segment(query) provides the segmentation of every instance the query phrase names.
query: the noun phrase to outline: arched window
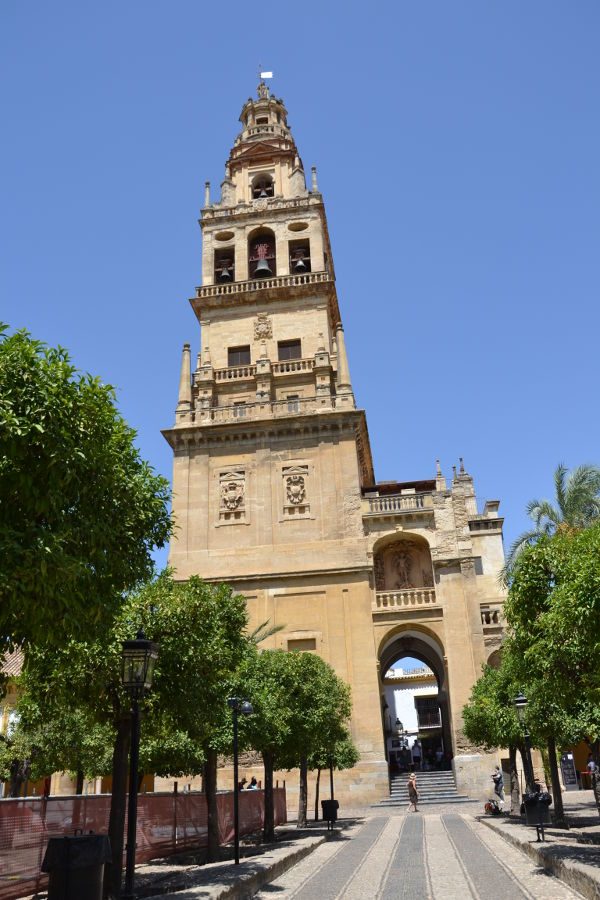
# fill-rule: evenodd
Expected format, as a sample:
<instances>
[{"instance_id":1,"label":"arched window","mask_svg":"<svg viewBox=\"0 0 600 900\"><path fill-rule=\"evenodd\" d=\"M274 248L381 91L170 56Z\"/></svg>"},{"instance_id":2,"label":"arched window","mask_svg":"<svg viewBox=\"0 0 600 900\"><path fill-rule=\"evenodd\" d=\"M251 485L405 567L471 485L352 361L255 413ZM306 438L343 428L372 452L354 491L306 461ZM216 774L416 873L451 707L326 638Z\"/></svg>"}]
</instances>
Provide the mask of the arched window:
<instances>
[{"instance_id":1,"label":"arched window","mask_svg":"<svg viewBox=\"0 0 600 900\"><path fill-rule=\"evenodd\" d=\"M248 252L249 274L250 278L270 277L277 275L276 262L275 235L271 230L266 228L261 228L250 235L248 243Z\"/></svg>"},{"instance_id":2,"label":"arched window","mask_svg":"<svg viewBox=\"0 0 600 900\"><path fill-rule=\"evenodd\" d=\"M274 185L273 178L268 174L259 174L252 180L252 195L253 199L264 199L274 196Z\"/></svg>"},{"instance_id":3,"label":"arched window","mask_svg":"<svg viewBox=\"0 0 600 900\"><path fill-rule=\"evenodd\" d=\"M214 278L215 282L229 282L235 280L234 252L233 247L216 250L214 256Z\"/></svg>"}]
</instances>

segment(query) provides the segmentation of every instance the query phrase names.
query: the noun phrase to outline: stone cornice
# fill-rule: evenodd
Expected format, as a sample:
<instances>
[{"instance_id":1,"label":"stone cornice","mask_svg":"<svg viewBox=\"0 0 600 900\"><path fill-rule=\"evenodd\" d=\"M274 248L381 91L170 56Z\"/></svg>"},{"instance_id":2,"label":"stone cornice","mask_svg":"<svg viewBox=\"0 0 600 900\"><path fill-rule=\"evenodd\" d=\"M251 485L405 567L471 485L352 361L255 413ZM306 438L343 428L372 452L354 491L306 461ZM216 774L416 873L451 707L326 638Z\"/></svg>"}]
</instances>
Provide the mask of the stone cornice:
<instances>
[{"instance_id":1,"label":"stone cornice","mask_svg":"<svg viewBox=\"0 0 600 900\"><path fill-rule=\"evenodd\" d=\"M321 193L310 193L305 197L285 199L284 198L258 199L252 202L242 203L229 207L221 207L217 204L202 209L200 222L201 228L216 221L223 227L223 220L233 218L242 223L246 220L250 220L258 216L263 220L266 213L283 213L287 215L293 210L314 209L323 208L323 201Z\"/></svg>"},{"instance_id":2,"label":"stone cornice","mask_svg":"<svg viewBox=\"0 0 600 900\"><path fill-rule=\"evenodd\" d=\"M269 417L248 421L242 420L224 423L187 423L166 429L161 432L174 451L183 450L188 451L197 447L207 447L226 443L248 441L254 444L258 438L265 436L277 438L298 435L340 434L351 430L355 436L366 434L366 418L363 410L349 409L332 409L325 411L277 419ZM370 462L370 446L367 456Z\"/></svg>"}]
</instances>

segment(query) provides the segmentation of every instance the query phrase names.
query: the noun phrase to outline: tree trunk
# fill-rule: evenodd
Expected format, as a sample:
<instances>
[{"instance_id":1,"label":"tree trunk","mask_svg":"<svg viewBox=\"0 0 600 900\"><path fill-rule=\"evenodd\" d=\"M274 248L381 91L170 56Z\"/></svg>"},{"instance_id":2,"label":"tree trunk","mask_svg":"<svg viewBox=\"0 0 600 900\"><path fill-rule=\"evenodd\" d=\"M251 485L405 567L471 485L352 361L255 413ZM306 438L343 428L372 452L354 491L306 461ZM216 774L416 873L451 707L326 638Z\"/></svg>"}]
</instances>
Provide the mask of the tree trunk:
<instances>
[{"instance_id":1,"label":"tree trunk","mask_svg":"<svg viewBox=\"0 0 600 900\"><path fill-rule=\"evenodd\" d=\"M267 752L263 752L264 778L264 815L263 838L264 842L271 842L275 840L274 823L274 806L273 783L274 757L272 753Z\"/></svg>"},{"instance_id":2,"label":"tree trunk","mask_svg":"<svg viewBox=\"0 0 600 900\"><path fill-rule=\"evenodd\" d=\"M204 782L207 810L207 829L208 845L207 849L208 855L207 862L215 862L220 860L220 848L217 800L217 752L211 748L205 748ZM233 787L237 791L237 784Z\"/></svg>"},{"instance_id":3,"label":"tree trunk","mask_svg":"<svg viewBox=\"0 0 600 900\"><path fill-rule=\"evenodd\" d=\"M590 751L592 752L593 758L596 764L596 770L591 775L591 781L598 812L600 816L600 783L598 767L600 766L600 741L596 741L590 745Z\"/></svg>"},{"instance_id":4,"label":"tree trunk","mask_svg":"<svg viewBox=\"0 0 600 900\"><path fill-rule=\"evenodd\" d=\"M113 752L112 771L112 790L108 832L111 848L112 862L106 865L104 879L104 896L112 899L119 897L121 892L124 841L124 833L127 795L128 759L131 734L131 721L128 715L118 721Z\"/></svg>"},{"instance_id":5,"label":"tree trunk","mask_svg":"<svg viewBox=\"0 0 600 900\"><path fill-rule=\"evenodd\" d=\"M76 777L75 794L78 795L83 795L84 778L84 774L83 770L78 769L76 773Z\"/></svg>"},{"instance_id":6,"label":"tree trunk","mask_svg":"<svg viewBox=\"0 0 600 900\"><path fill-rule=\"evenodd\" d=\"M308 795L307 786L307 782L308 768L307 757L303 755L300 760L299 800L297 828L303 828L307 827L307 799Z\"/></svg>"},{"instance_id":7,"label":"tree trunk","mask_svg":"<svg viewBox=\"0 0 600 900\"><path fill-rule=\"evenodd\" d=\"M315 787L315 811L314 820L319 822L319 803L320 781L321 769L322 768L318 767Z\"/></svg>"},{"instance_id":8,"label":"tree trunk","mask_svg":"<svg viewBox=\"0 0 600 900\"><path fill-rule=\"evenodd\" d=\"M517 749L516 745L510 745L509 750L510 787L511 809L511 815L519 815L520 809L520 793L516 760L517 758Z\"/></svg>"},{"instance_id":9,"label":"tree trunk","mask_svg":"<svg viewBox=\"0 0 600 900\"><path fill-rule=\"evenodd\" d=\"M10 772L9 798L15 798L19 797L24 778L23 773L23 767L21 761L16 759L11 763Z\"/></svg>"},{"instance_id":10,"label":"tree trunk","mask_svg":"<svg viewBox=\"0 0 600 900\"><path fill-rule=\"evenodd\" d=\"M548 758L551 780L553 799L554 814L553 816L555 825L561 828L568 828L568 824L565 817L557 758L556 742L553 736L547 739Z\"/></svg>"}]
</instances>

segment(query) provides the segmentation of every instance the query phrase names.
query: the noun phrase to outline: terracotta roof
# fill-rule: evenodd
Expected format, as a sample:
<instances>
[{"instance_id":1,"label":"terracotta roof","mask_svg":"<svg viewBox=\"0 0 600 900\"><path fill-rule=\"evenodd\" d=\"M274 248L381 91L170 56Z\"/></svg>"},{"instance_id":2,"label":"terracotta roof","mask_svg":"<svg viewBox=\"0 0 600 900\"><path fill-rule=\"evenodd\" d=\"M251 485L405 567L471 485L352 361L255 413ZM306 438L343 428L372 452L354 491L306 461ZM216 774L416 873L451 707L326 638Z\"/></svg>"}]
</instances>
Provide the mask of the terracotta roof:
<instances>
[{"instance_id":1,"label":"terracotta roof","mask_svg":"<svg viewBox=\"0 0 600 900\"><path fill-rule=\"evenodd\" d=\"M9 677L16 677L21 673L23 665L24 657L23 651L20 649L16 649L16 650L4 656L0 670L3 674Z\"/></svg>"}]
</instances>

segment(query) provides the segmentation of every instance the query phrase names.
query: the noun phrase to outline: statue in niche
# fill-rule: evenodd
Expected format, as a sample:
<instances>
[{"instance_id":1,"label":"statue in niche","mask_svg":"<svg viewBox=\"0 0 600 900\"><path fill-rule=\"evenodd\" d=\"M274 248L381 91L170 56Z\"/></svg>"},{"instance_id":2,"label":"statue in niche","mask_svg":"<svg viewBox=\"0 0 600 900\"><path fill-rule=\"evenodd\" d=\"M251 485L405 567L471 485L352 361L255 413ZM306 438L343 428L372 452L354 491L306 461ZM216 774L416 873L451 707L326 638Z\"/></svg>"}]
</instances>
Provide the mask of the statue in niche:
<instances>
[{"instance_id":1,"label":"statue in niche","mask_svg":"<svg viewBox=\"0 0 600 900\"><path fill-rule=\"evenodd\" d=\"M395 586L396 589L407 589L413 587L410 577L410 573L413 561L412 551L411 553L412 542L405 541L400 543L394 553L392 559L393 568L397 576L397 580Z\"/></svg>"},{"instance_id":2,"label":"statue in niche","mask_svg":"<svg viewBox=\"0 0 600 900\"><path fill-rule=\"evenodd\" d=\"M433 575L430 569L422 569L422 582L423 586L431 589L434 585Z\"/></svg>"},{"instance_id":3,"label":"statue in niche","mask_svg":"<svg viewBox=\"0 0 600 900\"><path fill-rule=\"evenodd\" d=\"M286 491L288 502L294 505L299 505L304 501L306 494L304 477L297 474L286 477Z\"/></svg>"}]
</instances>

